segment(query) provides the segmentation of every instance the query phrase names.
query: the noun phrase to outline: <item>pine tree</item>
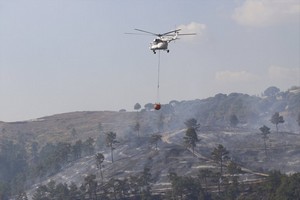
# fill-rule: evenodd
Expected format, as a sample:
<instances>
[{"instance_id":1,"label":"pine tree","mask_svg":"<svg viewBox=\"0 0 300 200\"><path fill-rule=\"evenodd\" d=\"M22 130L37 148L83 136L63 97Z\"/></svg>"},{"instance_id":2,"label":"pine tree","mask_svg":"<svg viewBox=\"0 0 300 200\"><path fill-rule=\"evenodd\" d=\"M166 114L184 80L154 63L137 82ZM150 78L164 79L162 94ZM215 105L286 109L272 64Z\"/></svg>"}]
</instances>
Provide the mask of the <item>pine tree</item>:
<instances>
[{"instance_id":1,"label":"pine tree","mask_svg":"<svg viewBox=\"0 0 300 200\"><path fill-rule=\"evenodd\" d=\"M96 196L97 188L96 175L92 174L91 174L87 176L86 176L84 180L85 182L84 181L84 186L89 196L89 199L91 200L95 200L97 195Z\"/></svg>"},{"instance_id":2,"label":"pine tree","mask_svg":"<svg viewBox=\"0 0 300 200\"><path fill-rule=\"evenodd\" d=\"M101 153L97 153L96 156L96 165L97 167L100 171L102 182L103 180L103 176L102 167L102 163L104 162L104 158L105 159L103 154Z\"/></svg>"},{"instance_id":3,"label":"pine tree","mask_svg":"<svg viewBox=\"0 0 300 200\"><path fill-rule=\"evenodd\" d=\"M74 182L72 182L69 187L69 199L71 200L75 199L79 199L80 193L80 192L77 186Z\"/></svg>"},{"instance_id":4,"label":"pine tree","mask_svg":"<svg viewBox=\"0 0 300 200\"><path fill-rule=\"evenodd\" d=\"M113 158L113 150L115 149L114 144L115 144L119 141L116 140L116 133L114 132L110 132L106 133L106 143L109 148L110 146L111 154L111 159L113 164L114 159Z\"/></svg>"},{"instance_id":5,"label":"pine tree","mask_svg":"<svg viewBox=\"0 0 300 200\"><path fill-rule=\"evenodd\" d=\"M134 110L136 110L138 112L139 109L141 109L141 105L138 103L137 102L134 106Z\"/></svg>"},{"instance_id":6,"label":"pine tree","mask_svg":"<svg viewBox=\"0 0 300 200\"><path fill-rule=\"evenodd\" d=\"M230 120L229 118L230 122L230 126L232 127L236 127L239 122L239 120L235 114L231 114L233 115L230 115Z\"/></svg>"},{"instance_id":7,"label":"pine tree","mask_svg":"<svg viewBox=\"0 0 300 200\"><path fill-rule=\"evenodd\" d=\"M218 185L218 190L220 194L220 187L223 180L222 178L223 174L223 165L224 161L229 159L228 155L229 153L225 147L222 146L224 145L219 144L218 147L214 148L213 153L212 151L212 156L214 160L218 163L219 163L220 167L220 171Z\"/></svg>"},{"instance_id":8,"label":"pine tree","mask_svg":"<svg viewBox=\"0 0 300 200\"><path fill-rule=\"evenodd\" d=\"M228 158L229 151L222 145L220 144L213 150L212 155L213 159L220 164L220 171L222 177L223 174L223 164L225 160L228 160L229 156Z\"/></svg>"},{"instance_id":9,"label":"pine tree","mask_svg":"<svg viewBox=\"0 0 300 200\"><path fill-rule=\"evenodd\" d=\"M264 126L259 128L260 132L261 130L262 137L264 141L264 147L266 158L267 156L267 147L266 142L269 137L268 136L270 133L270 128L264 125Z\"/></svg>"},{"instance_id":10,"label":"pine tree","mask_svg":"<svg viewBox=\"0 0 300 200\"><path fill-rule=\"evenodd\" d=\"M284 123L285 122L282 115L281 117L277 111L272 117L270 121L271 121L271 123L275 124L276 128L276 132L278 133L278 124L280 123Z\"/></svg>"},{"instance_id":11,"label":"pine tree","mask_svg":"<svg viewBox=\"0 0 300 200\"><path fill-rule=\"evenodd\" d=\"M200 141L199 139L196 131L195 128L191 127L192 128L188 128L185 135L183 139L184 139L184 145L188 148L192 148L192 151L194 155L194 148L196 147L196 143Z\"/></svg>"},{"instance_id":12,"label":"pine tree","mask_svg":"<svg viewBox=\"0 0 300 200\"><path fill-rule=\"evenodd\" d=\"M189 118L191 119L186 120L184 123L188 129L191 128L192 128L196 131L198 131L199 127L200 129L200 125L201 124L197 123L197 120L193 118Z\"/></svg>"}]
</instances>

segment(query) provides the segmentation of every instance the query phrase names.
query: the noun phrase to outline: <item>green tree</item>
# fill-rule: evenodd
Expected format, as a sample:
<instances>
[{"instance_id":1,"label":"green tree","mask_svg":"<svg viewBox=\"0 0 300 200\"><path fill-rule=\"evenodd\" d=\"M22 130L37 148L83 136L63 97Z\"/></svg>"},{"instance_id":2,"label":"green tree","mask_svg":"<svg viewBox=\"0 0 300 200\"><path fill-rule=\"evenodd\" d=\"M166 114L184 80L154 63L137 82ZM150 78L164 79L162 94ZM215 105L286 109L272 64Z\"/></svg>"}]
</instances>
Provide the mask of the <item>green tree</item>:
<instances>
[{"instance_id":1,"label":"green tree","mask_svg":"<svg viewBox=\"0 0 300 200\"><path fill-rule=\"evenodd\" d=\"M220 144L213 150L212 155L213 158L218 164L219 162L220 168L221 177L223 174L223 165L224 161L228 160L229 158L229 151L222 145Z\"/></svg>"},{"instance_id":2,"label":"green tree","mask_svg":"<svg viewBox=\"0 0 300 200\"><path fill-rule=\"evenodd\" d=\"M234 162L232 161L230 161L227 167L228 173L232 175L237 174L242 172L241 168Z\"/></svg>"},{"instance_id":3,"label":"green tree","mask_svg":"<svg viewBox=\"0 0 300 200\"><path fill-rule=\"evenodd\" d=\"M103 161L104 163L104 159L105 159L103 154L101 153L97 153L95 157L96 159L96 165L97 167L100 171L101 176L101 180L103 181L103 177L102 166Z\"/></svg>"},{"instance_id":4,"label":"green tree","mask_svg":"<svg viewBox=\"0 0 300 200\"><path fill-rule=\"evenodd\" d=\"M212 176L213 178L213 172L209 169L201 169L200 171L199 169L198 175L198 179L199 177L200 181L203 181L205 185L204 192L205 192L205 196L209 197L207 196L209 196L208 189L208 178L209 180Z\"/></svg>"},{"instance_id":5,"label":"green tree","mask_svg":"<svg viewBox=\"0 0 300 200\"><path fill-rule=\"evenodd\" d=\"M138 111L137 112L141 109L141 105L138 103L137 102L134 106L134 110Z\"/></svg>"},{"instance_id":6,"label":"green tree","mask_svg":"<svg viewBox=\"0 0 300 200\"><path fill-rule=\"evenodd\" d=\"M118 142L116 139L116 133L114 132L107 132L106 135L106 143L109 148L110 146L111 154L111 159L113 164L114 159L113 158L113 150L115 149L114 145Z\"/></svg>"},{"instance_id":7,"label":"green tree","mask_svg":"<svg viewBox=\"0 0 300 200\"><path fill-rule=\"evenodd\" d=\"M137 102L134 106L134 110L138 111L137 112L136 119L136 125L135 123L134 129L137 133L138 138L140 136L139 133L140 129L139 116L139 110L141 109L141 105L138 103Z\"/></svg>"},{"instance_id":8,"label":"green tree","mask_svg":"<svg viewBox=\"0 0 300 200\"><path fill-rule=\"evenodd\" d=\"M65 183L60 183L56 185L54 198L52 199L58 199L71 200L69 196L69 189L67 184Z\"/></svg>"},{"instance_id":9,"label":"green tree","mask_svg":"<svg viewBox=\"0 0 300 200\"><path fill-rule=\"evenodd\" d=\"M57 158L57 161L63 164L68 163L71 152L71 145L69 143L59 142L56 146L55 154Z\"/></svg>"},{"instance_id":10,"label":"green tree","mask_svg":"<svg viewBox=\"0 0 300 200\"><path fill-rule=\"evenodd\" d=\"M73 159L76 160L82 157L82 152L83 144L81 140L78 140L72 147L72 151Z\"/></svg>"},{"instance_id":11,"label":"green tree","mask_svg":"<svg viewBox=\"0 0 300 200\"><path fill-rule=\"evenodd\" d=\"M139 182L141 198L143 200L151 200L151 186L152 176L150 172L150 168L145 167L143 171L139 177Z\"/></svg>"},{"instance_id":12,"label":"green tree","mask_svg":"<svg viewBox=\"0 0 300 200\"><path fill-rule=\"evenodd\" d=\"M168 176L168 177L170 181L172 186L172 190L171 199L177 199L177 197L180 197L181 200L183 196L183 187L180 185L182 185L181 181L181 177L179 176L174 172L170 172Z\"/></svg>"},{"instance_id":13,"label":"green tree","mask_svg":"<svg viewBox=\"0 0 300 200\"><path fill-rule=\"evenodd\" d=\"M266 158L267 156L267 146L266 142L269 137L268 136L270 133L270 128L264 125L265 126L260 127L259 130L261 131L262 137L264 141L264 147Z\"/></svg>"},{"instance_id":14,"label":"green tree","mask_svg":"<svg viewBox=\"0 0 300 200\"><path fill-rule=\"evenodd\" d=\"M84 187L87 192L88 196L89 194L89 199L92 200L96 200L97 198L97 188L96 175L92 174L89 175L84 178L85 183L84 181Z\"/></svg>"},{"instance_id":15,"label":"green tree","mask_svg":"<svg viewBox=\"0 0 300 200\"><path fill-rule=\"evenodd\" d=\"M277 189L275 195L275 199L284 199L289 200L300 199L300 173L296 173L290 176L283 176L280 186Z\"/></svg>"},{"instance_id":16,"label":"green tree","mask_svg":"<svg viewBox=\"0 0 300 200\"><path fill-rule=\"evenodd\" d=\"M201 124L197 123L197 120L193 118L189 118L191 119L186 120L184 123L187 129L192 128L196 131L198 131L199 127L200 129L200 125Z\"/></svg>"},{"instance_id":17,"label":"green tree","mask_svg":"<svg viewBox=\"0 0 300 200\"><path fill-rule=\"evenodd\" d=\"M83 144L83 146L84 150L87 155L91 155L94 154L95 150L94 143L95 145L95 140L93 138L89 137Z\"/></svg>"},{"instance_id":18,"label":"green tree","mask_svg":"<svg viewBox=\"0 0 300 200\"><path fill-rule=\"evenodd\" d=\"M3 191L4 196L11 194L15 195L24 190L25 180L26 182L25 172L28 167L27 159L28 157L27 152L24 144L15 143L10 140L2 139L0 147L0 192L4 188L9 191Z\"/></svg>"},{"instance_id":19,"label":"green tree","mask_svg":"<svg viewBox=\"0 0 300 200\"><path fill-rule=\"evenodd\" d=\"M112 178L106 183L105 187L106 195L109 199L112 199L117 200L119 197L118 184L117 179Z\"/></svg>"},{"instance_id":20,"label":"green tree","mask_svg":"<svg viewBox=\"0 0 300 200\"><path fill-rule=\"evenodd\" d=\"M59 163L59 160L57 156L56 155L57 146L51 143L48 143L44 146L43 146L39 154L39 161L37 164L36 169L36 173L39 174L40 177L42 177L50 173L55 173L60 169L61 163Z\"/></svg>"},{"instance_id":21,"label":"green tree","mask_svg":"<svg viewBox=\"0 0 300 200\"><path fill-rule=\"evenodd\" d=\"M232 183L228 185L226 189L225 196L229 199L237 199L238 196L240 192L239 184L238 179L237 173L238 174L242 172L241 168L235 163L236 162L230 161L227 167L227 170L230 175L229 177L228 175L229 181Z\"/></svg>"},{"instance_id":22,"label":"green tree","mask_svg":"<svg viewBox=\"0 0 300 200\"><path fill-rule=\"evenodd\" d=\"M269 198L270 199L274 199L275 193L276 191L279 187L280 186L282 181L283 175L280 171L276 170L275 170L268 173L269 177L268 175L266 183L264 186L265 187L264 189L267 194L268 192Z\"/></svg>"},{"instance_id":23,"label":"green tree","mask_svg":"<svg viewBox=\"0 0 300 200\"><path fill-rule=\"evenodd\" d=\"M140 137L140 123L137 121L134 127L134 131L137 132L137 136Z\"/></svg>"},{"instance_id":24,"label":"green tree","mask_svg":"<svg viewBox=\"0 0 300 200\"><path fill-rule=\"evenodd\" d=\"M77 185L73 182L72 181L69 187L69 200L79 199L79 198L81 195L80 191L78 189Z\"/></svg>"},{"instance_id":25,"label":"green tree","mask_svg":"<svg viewBox=\"0 0 300 200\"><path fill-rule=\"evenodd\" d=\"M221 196L225 196L226 199L234 200L237 199L240 193L239 183L238 182L238 178L237 176L233 176L232 178L231 176L231 184L226 184L225 189L224 195Z\"/></svg>"},{"instance_id":26,"label":"green tree","mask_svg":"<svg viewBox=\"0 0 300 200\"><path fill-rule=\"evenodd\" d=\"M214 149L212 153L212 157L214 161L215 160L218 164L219 162L220 168L220 172L218 186L218 190L220 194L220 187L223 180L222 181L223 171L223 165L224 161L228 160L229 158L228 153L229 155L229 151L222 145L220 144L215 148Z\"/></svg>"},{"instance_id":27,"label":"green tree","mask_svg":"<svg viewBox=\"0 0 300 200\"><path fill-rule=\"evenodd\" d=\"M127 180L130 190L129 189L130 193L131 194L135 196L140 195L140 193L139 186L140 188L139 181L139 177L134 175L131 175Z\"/></svg>"},{"instance_id":28,"label":"green tree","mask_svg":"<svg viewBox=\"0 0 300 200\"><path fill-rule=\"evenodd\" d=\"M31 147L31 154L33 163L36 163L38 159L38 152L39 146L37 142L32 142Z\"/></svg>"},{"instance_id":29,"label":"green tree","mask_svg":"<svg viewBox=\"0 0 300 200\"><path fill-rule=\"evenodd\" d=\"M75 128L72 128L71 133L71 134L74 139L77 135L77 132Z\"/></svg>"},{"instance_id":30,"label":"green tree","mask_svg":"<svg viewBox=\"0 0 300 200\"><path fill-rule=\"evenodd\" d=\"M104 130L103 126L101 122L99 122L98 125L98 132L99 134L97 138L96 139L96 146L99 147L97 148L101 150L104 146L105 148L105 134L103 130Z\"/></svg>"},{"instance_id":31,"label":"green tree","mask_svg":"<svg viewBox=\"0 0 300 200\"><path fill-rule=\"evenodd\" d=\"M197 142L201 141L199 139L196 131L195 128L191 127L186 130L186 133L183 139L184 139L184 143L185 147L190 148L192 148L193 155L194 153L194 149L196 146Z\"/></svg>"},{"instance_id":32,"label":"green tree","mask_svg":"<svg viewBox=\"0 0 300 200\"><path fill-rule=\"evenodd\" d=\"M49 194L47 186L43 185L40 185L36 190L34 194L33 195L32 199L35 200L51 200L51 198L49 198L48 194Z\"/></svg>"},{"instance_id":33,"label":"green tree","mask_svg":"<svg viewBox=\"0 0 300 200\"><path fill-rule=\"evenodd\" d=\"M172 190L171 199L187 199L191 200L204 199L204 192L201 186L201 184L198 178L194 178L190 176L179 176L175 173L170 173L169 176L172 186Z\"/></svg>"},{"instance_id":34,"label":"green tree","mask_svg":"<svg viewBox=\"0 0 300 200\"><path fill-rule=\"evenodd\" d=\"M47 190L48 197L51 199L55 199L57 194L56 191L57 193L56 188L57 186L55 181L54 180L50 180L50 182L48 182L46 186Z\"/></svg>"},{"instance_id":35,"label":"green tree","mask_svg":"<svg viewBox=\"0 0 300 200\"><path fill-rule=\"evenodd\" d=\"M144 108L148 111L152 110L154 108L154 104L152 103L148 103L144 105Z\"/></svg>"},{"instance_id":36,"label":"green tree","mask_svg":"<svg viewBox=\"0 0 300 200\"><path fill-rule=\"evenodd\" d=\"M277 111L272 117L270 121L271 121L271 123L275 124L276 128L276 132L278 133L278 124L283 123L284 123L284 120L282 115L281 117Z\"/></svg>"},{"instance_id":37,"label":"green tree","mask_svg":"<svg viewBox=\"0 0 300 200\"><path fill-rule=\"evenodd\" d=\"M274 86L272 86L268 88L264 91L264 95L268 97L275 97L280 91L280 89Z\"/></svg>"},{"instance_id":38,"label":"green tree","mask_svg":"<svg viewBox=\"0 0 300 200\"><path fill-rule=\"evenodd\" d=\"M114 186L113 185L115 193L114 195L118 198L116 199L127 199L125 198L129 197L129 192L130 188L128 183L127 180L127 179L122 180L120 179L114 179L114 184L113 182Z\"/></svg>"},{"instance_id":39,"label":"green tree","mask_svg":"<svg viewBox=\"0 0 300 200\"><path fill-rule=\"evenodd\" d=\"M236 127L239 122L239 120L235 114L230 115L230 119L229 117L230 122L230 126L232 127Z\"/></svg>"}]
</instances>

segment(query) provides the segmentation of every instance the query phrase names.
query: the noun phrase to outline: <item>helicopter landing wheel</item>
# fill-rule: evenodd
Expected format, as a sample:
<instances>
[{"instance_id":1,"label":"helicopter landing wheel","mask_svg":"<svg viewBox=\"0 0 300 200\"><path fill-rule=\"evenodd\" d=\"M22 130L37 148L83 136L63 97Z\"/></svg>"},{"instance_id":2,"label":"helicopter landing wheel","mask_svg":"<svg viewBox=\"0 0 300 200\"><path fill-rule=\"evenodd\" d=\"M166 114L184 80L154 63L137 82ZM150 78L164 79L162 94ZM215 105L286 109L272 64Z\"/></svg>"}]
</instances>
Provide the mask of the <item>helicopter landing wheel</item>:
<instances>
[{"instance_id":1,"label":"helicopter landing wheel","mask_svg":"<svg viewBox=\"0 0 300 200\"><path fill-rule=\"evenodd\" d=\"M169 50L167 50L167 53L169 53Z\"/></svg>"},{"instance_id":2,"label":"helicopter landing wheel","mask_svg":"<svg viewBox=\"0 0 300 200\"><path fill-rule=\"evenodd\" d=\"M157 52L153 51L154 54L157 54L155 53Z\"/></svg>"}]
</instances>

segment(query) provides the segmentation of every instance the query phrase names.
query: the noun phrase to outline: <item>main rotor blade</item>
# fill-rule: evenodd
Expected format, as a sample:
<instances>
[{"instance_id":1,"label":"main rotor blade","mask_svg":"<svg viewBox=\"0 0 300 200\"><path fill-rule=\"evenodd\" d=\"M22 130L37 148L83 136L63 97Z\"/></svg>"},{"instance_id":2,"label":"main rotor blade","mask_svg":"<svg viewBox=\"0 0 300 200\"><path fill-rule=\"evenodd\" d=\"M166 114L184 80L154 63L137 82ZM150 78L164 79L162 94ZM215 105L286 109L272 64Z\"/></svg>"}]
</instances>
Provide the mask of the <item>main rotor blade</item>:
<instances>
[{"instance_id":1,"label":"main rotor blade","mask_svg":"<svg viewBox=\"0 0 300 200\"><path fill-rule=\"evenodd\" d=\"M146 33L157 36L161 35L159 34L158 34L147 31L139 29L134 29L134 30Z\"/></svg>"},{"instance_id":2,"label":"main rotor blade","mask_svg":"<svg viewBox=\"0 0 300 200\"><path fill-rule=\"evenodd\" d=\"M181 29L177 29L170 31L160 34L155 33L147 31L140 29L133 29L137 31L138 31L152 35L159 36L157 37L168 36L175 36L177 32L178 34L176 35L196 35L196 33L184 33L182 34L178 33ZM135 33L137 34L135 35L143 35L141 34ZM128 34L135 34L133 33L125 33Z\"/></svg>"},{"instance_id":3,"label":"main rotor blade","mask_svg":"<svg viewBox=\"0 0 300 200\"><path fill-rule=\"evenodd\" d=\"M174 30L161 34L158 35L163 36L170 34L171 33L175 33L180 31L182 29L175 29L177 30Z\"/></svg>"},{"instance_id":4,"label":"main rotor blade","mask_svg":"<svg viewBox=\"0 0 300 200\"><path fill-rule=\"evenodd\" d=\"M147 36L151 36L151 35L144 33L134 33L126 32L123 34L136 35L140 35Z\"/></svg>"},{"instance_id":5,"label":"main rotor blade","mask_svg":"<svg viewBox=\"0 0 300 200\"><path fill-rule=\"evenodd\" d=\"M182 34L177 34L180 35L198 35L195 33L184 33Z\"/></svg>"},{"instance_id":6,"label":"main rotor blade","mask_svg":"<svg viewBox=\"0 0 300 200\"><path fill-rule=\"evenodd\" d=\"M195 33L185 33L181 34L179 33L176 35L180 36L189 35L198 35ZM174 34L168 34L163 36L174 36L177 34L172 33Z\"/></svg>"}]
</instances>

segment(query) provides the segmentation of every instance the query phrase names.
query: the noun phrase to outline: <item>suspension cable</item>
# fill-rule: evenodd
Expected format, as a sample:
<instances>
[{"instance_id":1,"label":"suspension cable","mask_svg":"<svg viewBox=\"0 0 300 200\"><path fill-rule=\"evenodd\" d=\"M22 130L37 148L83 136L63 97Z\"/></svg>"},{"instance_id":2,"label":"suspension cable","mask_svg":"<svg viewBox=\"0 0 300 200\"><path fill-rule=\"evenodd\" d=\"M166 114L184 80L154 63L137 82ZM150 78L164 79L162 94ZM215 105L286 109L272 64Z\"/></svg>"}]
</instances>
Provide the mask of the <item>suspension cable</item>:
<instances>
[{"instance_id":1,"label":"suspension cable","mask_svg":"<svg viewBox=\"0 0 300 200\"><path fill-rule=\"evenodd\" d=\"M158 70L157 85L157 103L160 103L160 95L159 91L160 85L160 49L158 52Z\"/></svg>"}]
</instances>

